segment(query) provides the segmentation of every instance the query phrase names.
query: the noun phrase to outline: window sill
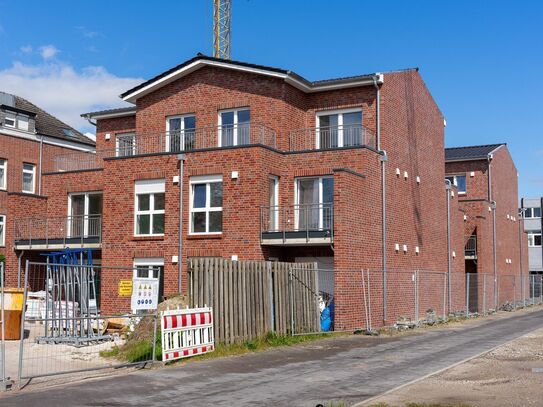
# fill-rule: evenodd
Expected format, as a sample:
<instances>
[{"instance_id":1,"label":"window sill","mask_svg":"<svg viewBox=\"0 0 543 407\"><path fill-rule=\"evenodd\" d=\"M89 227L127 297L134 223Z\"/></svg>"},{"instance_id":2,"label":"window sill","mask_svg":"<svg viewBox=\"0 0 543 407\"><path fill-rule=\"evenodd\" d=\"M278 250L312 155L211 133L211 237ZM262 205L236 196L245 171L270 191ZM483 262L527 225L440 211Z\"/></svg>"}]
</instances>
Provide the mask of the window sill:
<instances>
[{"instance_id":1,"label":"window sill","mask_svg":"<svg viewBox=\"0 0 543 407\"><path fill-rule=\"evenodd\" d=\"M165 237L164 235L149 235L145 236L133 236L131 240L134 241L162 241L166 238Z\"/></svg>"},{"instance_id":2,"label":"window sill","mask_svg":"<svg viewBox=\"0 0 543 407\"><path fill-rule=\"evenodd\" d=\"M187 240L192 240L211 239L222 239L223 235L222 233L216 233L214 234L197 234L187 235Z\"/></svg>"}]
</instances>

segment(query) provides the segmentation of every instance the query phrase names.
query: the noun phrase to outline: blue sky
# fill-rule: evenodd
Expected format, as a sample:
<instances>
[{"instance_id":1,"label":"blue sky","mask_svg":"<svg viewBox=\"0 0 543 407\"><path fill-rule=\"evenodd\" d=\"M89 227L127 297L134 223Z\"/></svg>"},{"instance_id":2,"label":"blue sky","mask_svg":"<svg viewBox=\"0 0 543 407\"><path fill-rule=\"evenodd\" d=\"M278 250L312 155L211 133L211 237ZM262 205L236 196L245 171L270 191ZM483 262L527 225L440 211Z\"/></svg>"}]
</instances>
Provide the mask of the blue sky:
<instances>
[{"instance_id":1,"label":"blue sky","mask_svg":"<svg viewBox=\"0 0 543 407\"><path fill-rule=\"evenodd\" d=\"M234 59L291 69L311 80L412 67L418 67L447 120L446 146L507 142L520 174L519 182L521 195L543 196L543 82L541 76L543 61L543 3L536 1L379 1L355 1L233 0L232 21L232 55ZM83 131L93 130L77 115L85 111L119 105L118 93L201 52L211 54L212 32L212 0L146 1L33 1L17 2L0 0L0 10L10 11L0 14L0 88L26 96Z\"/></svg>"}]
</instances>

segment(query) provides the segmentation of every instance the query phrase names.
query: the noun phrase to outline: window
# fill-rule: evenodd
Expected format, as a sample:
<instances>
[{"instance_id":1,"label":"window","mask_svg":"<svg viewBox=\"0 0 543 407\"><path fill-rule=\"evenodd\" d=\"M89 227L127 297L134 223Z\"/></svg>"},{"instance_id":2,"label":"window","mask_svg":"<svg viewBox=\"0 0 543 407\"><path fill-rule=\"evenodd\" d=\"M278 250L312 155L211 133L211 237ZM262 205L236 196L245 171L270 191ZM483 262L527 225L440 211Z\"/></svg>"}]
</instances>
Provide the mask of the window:
<instances>
[{"instance_id":1,"label":"window","mask_svg":"<svg viewBox=\"0 0 543 407\"><path fill-rule=\"evenodd\" d=\"M533 208L524 208L524 217L527 218L540 218L541 216L541 208L537 207Z\"/></svg>"},{"instance_id":2,"label":"window","mask_svg":"<svg viewBox=\"0 0 543 407\"><path fill-rule=\"evenodd\" d=\"M135 235L140 236L163 235L164 231L165 203L165 180L145 180L143 181L136 181L135 188Z\"/></svg>"},{"instance_id":3,"label":"window","mask_svg":"<svg viewBox=\"0 0 543 407\"><path fill-rule=\"evenodd\" d=\"M6 113L5 117L4 122L5 127L15 128L16 126L16 114Z\"/></svg>"},{"instance_id":4,"label":"window","mask_svg":"<svg viewBox=\"0 0 543 407\"><path fill-rule=\"evenodd\" d=\"M296 179L296 212L296 225L298 230L327 230L333 227L333 177L313 177L311 178L300 178Z\"/></svg>"},{"instance_id":5,"label":"window","mask_svg":"<svg viewBox=\"0 0 543 407\"><path fill-rule=\"evenodd\" d=\"M447 176L446 179L450 181L452 185L456 186L459 194L464 194L467 192L466 177L465 175L454 175L452 176Z\"/></svg>"},{"instance_id":6,"label":"window","mask_svg":"<svg viewBox=\"0 0 543 407\"><path fill-rule=\"evenodd\" d=\"M4 215L0 215L0 246L5 246L5 228L6 218Z\"/></svg>"},{"instance_id":7,"label":"window","mask_svg":"<svg viewBox=\"0 0 543 407\"><path fill-rule=\"evenodd\" d=\"M101 228L102 200L102 193L95 192L83 193L70 194L69 198L68 207L69 214L68 221L68 234L70 237L91 236L93 237L100 236Z\"/></svg>"},{"instance_id":8,"label":"window","mask_svg":"<svg viewBox=\"0 0 543 407\"><path fill-rule=\"evenodd\" d=\"M277 176L269 176L269 200L268 202L269 206L268 229L270 231L279 231L279 180Z\"/></svg>"},{"instance_id":9,"label":"window","mask_svg":"<svg viewBox=\"0 0 543 407\"><path fill-rule=\"evenodd\" d=\"M159 294L158 299L159 303L163 301L164 293L163 295L164 283L164 258L134 258L134 271L133 275L134 277L152 280L159 280Z\"/></svg>"},{"instance_id":10,"label":"window","mask_svg":"<svg viewBox=\"0 0 543 407\"><path fill-rule=\"evenodd\" d=\"M528 235L528 246L531 247L541 247L542 245L542 233L540 232L529 232Z\"/></svg>"},{"instance_id":11,"label":"window","mask_svg":"<svg viewBox=\"0 0 543 407\"><path fill-rule=\"evenodd\" d=\"M166 136L166 145L167 151L173 152L191 150L196 148L195 131L196 123L196 119L194 115L187 115L183 116L167 117L166 128L167 131Z\"/></svg>"},{"instance_id":12,"label":"window","mask_svg":"<svg viewBox=\"0 0 543 407\"><path fill-rule=\"evenodd\" d=\"M317 113L316 145L318 149L332 148L364 145L362 123L362 111L358 109L352 110L329 112L321 112Z\"/></svg>"},{"instance_id":13,"label":"window","mask_svg":"<svg viewBox=\"0 0 543 407\"><path fill-rule=\"evenodd\" d=\"M116 157L123 157L132 156L136 154L136 141L134 133L125 133L116 135Z\"/></svg>"},{"instance_id":14,"label":"window","mask_svg":"<svg viewBox=\"0 0 543 407\"><path fill-rule=\"evenodd\" d=\"M190 225L190 234L213 234L222 233L222 215L223 191L222 176L206 176L192 177L190 181L190 214L191 218Z\"/></svg>"},{"instance_id":15,"label":"window","mask_svg":"<svg viewBox=\"0 0 543 407\"><path fill-rule=\"evenodd\" d=\"M0 159L0 189L7 189L7 160L3 159Z\"/></svg>"},{"instance_id":16,"label":"window","mask_svg":"<svg viewBox=\"0 0 543 407\"><path fill-rule=\"evenodd\" d=\"M249 144L250 142L250 109L236 109L234 110L230 110L219 112L219 147L242 145Z\"/></svg>"},{"instance_id":17,"label":"window","mask_svg":"<svg viewBox=\"0 0 543 407\"><path fill-rule=\"evenodd\" d=\"M24 163L23 166L23 180L22 191L26 193L35 193L35 175L36 167L34 164Z\"/></svg>"},{"instance_id":18,"label":"window","mask_svg":"<svg viewBox=\"0 0 543 407\"><path fill-rule=\"evenodd\" d=\"M18 115L17 122L17 128L24 131L28 131L29 127L29 121L28 117L24 116Z\"/></svg>"}]
</instances>

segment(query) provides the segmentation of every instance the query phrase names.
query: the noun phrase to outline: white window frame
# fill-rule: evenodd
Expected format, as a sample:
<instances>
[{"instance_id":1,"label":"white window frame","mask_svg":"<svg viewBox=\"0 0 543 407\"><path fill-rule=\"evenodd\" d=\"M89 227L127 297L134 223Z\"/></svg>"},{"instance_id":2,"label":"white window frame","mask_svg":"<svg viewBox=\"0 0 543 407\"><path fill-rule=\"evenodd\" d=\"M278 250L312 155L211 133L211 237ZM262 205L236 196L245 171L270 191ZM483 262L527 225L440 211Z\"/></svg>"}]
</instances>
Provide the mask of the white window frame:
<instances>
[{"instance_id":1,"label":"white window frame","mask_svg":"<svg viewBox=\"0 0 543 407\"><path fill-rule=\"evenodd\" d=\"M540 236L540 239L543 240L542 234L542 232L528 232L528 247L541 247L542 245L535 245L535 236ZM543 241L542 242L543 245Z\"/></svg>"},{"instance_id":2,"label":"white window frame","mask_svg":"<svg viewBox=\"0 0 543 407\"><path fill-rule=\"evenodd\" d=\"M165 143L166 141L165 151L170 152L170 119L181 119L181 127L179 131L183 138L183 147L185 144L185 118L194 117L196 126L196 115L193 113L187 113L187 114L168 116L166 118L166 132ZM192 129L195 131L197 129ZM181 146L181 140L180 143Z\"/></svg>"},{"instance_id":3,"label":"white window frame","mask_svg":"<svg viewBox=\"0 0 543 407\"><path fill-rule=\"evenodd\" d=\"M29 131L30 119L28 116L21 115L17 115L17 124L16 122L17 129L21 130L22 131ZM21 122L27 123L26 124L26 128L22 128L21 126Z\"/></svg>"},{"instance_id":4,"label":"white window frame","mask_svg":"<svg viewBox=\"0 0 543 407\"><path fill-rule=\"evenodd\" d=\"M115 156L118 157L131 157L135 155L136 153L136 136L135 132L127 132L125 133L119 133L115 134L116 150ZM131 137L133 141L132 146L132 154L130 155L120 155L119 137L120 138L124 138Z\"/></svg>"},{"instance_id":5,"label":"white window frame","mask_svg":"<svg viewBox=\"0 0 543 407\"><path fill-rule=\"evenodd\" d=\"M274 182L273 189L274 187L274 195L273 210L271 207L269 210L268 216L271 217L272 210L275 211L275 218L272 226L271 222L268 227L274 231L279 231L279 216L280 212L279 207L279 177L275 175L270 175L269 180Z\"/></svg>"},{"instance_id":6,"label":"white window frame","mask_svg":"<svg viewBox=\"0 0 543 407\"><path fill-rule=\"evenodd\" d=\"M466 181L465 184L465 191L462 191L458 190L458 194L461 195L465 195L467 192L467 180L468 178L466 174L461 173L457 174L446 174L445 179L452 177L453 179L453 185L457 187L458 188L457 176L458 177L464 177Z\"/></svg>"},{"instance_id":7,"label":"white window frame","mask_svg":"<svg viewBox=\"0 0 543 407\"><path fill-rule=\"evenodd\" d=\"M134 199L134 236L138 237L157 236L164 236L164 233L153 233L153 215L158 214L164 214L164 223L165 221L165 208L157 211L154 207L154 202L155 194L165 194L165 179L155 179L153 180L138 180L135 182ZM148 234L137 234L137 219L138 215L150 215L149 232ZM149 200L149 210L138 211L138 199L139 195L150 195ZM164 204L166 206L166 198Z\"/></svg>"},{"instance_id":8,"label":"white window frame","mask_svg":"<svg viewBox=\"0 0 543 407\"><path fill-rule=\"evenodd\" d=\"M189 210L189 235L219 235L223 233L223 231L217 232L209 232L209 212L223 212L223 206L219 207L211 207L210 204L211 196L210 189L210 184L221 182L223 189L223 201L224 199L224 190L223 175L207 175L203 176L195 176L190 178L190 187ZM194 200L194 185L198 184L206 184L206 202L204 208L193 208ZM206 232L194 232L193 227L193 222L192 217L193 213L198 213L201 212L205 212L206 216Z\"/></svg>"},{"instance_id":9,"label":"white window frame","mask_svg":"<svg viewBox=\"0 0 543 407\"><path fill-rule=\"evenodd\" d=\"M232 146L238 146L238 113L241 111L249 111L249 115L251 115L251 109L248 107L243 107L239 108L220 110L218 113L218 147L222 147L222 113L234 112L233 135L233 142ZM251 121L249 121L248 124L250 126Z\"/></svg>"},{"instance_id":10,"label":"white window frame","mask_svg":"<svg viewBox=\"0 0 543 407\"><path fill-rule=\"evenodd\" d=\"M533 207L527 207L529 208L524 208L524 218L527 219L538 219L542 217L540 216L533 216L534 214L534 210L539 208ZM529 211L530 212L530 216L527 216L527 212ZM543 209L540 209L540 212L543 212Z\"/></svg>"},{"instance_id":11,"label":"white window frame","mask_svg":"<svg viewBox=\"0 0 543 407\"><path fill-rule=\"evenodd\" d=\"M6 112L5 114L4 125L5 127L10 128L17 128L17 115L14 113L10 113ZM6 119L9 119L14 121L13 125L11 125L7 124Z\"/></svg>"},{"instance_id":12,"label":"white window frame","mask_svg":"<svg viewBox=\"0 0 543 407\"><path fill-rule=\"evenodd\" d=\"M84 237L88 237L89 229L89 216L91 216L89 213L89 197L92 195L102 195L102 206L103 204L103 192L99 191L94 191L90 192L76 192L68 194L68 214L67 212L68 219L72 219L72 198L75 196L79 196L84 195L84 232L83 230ZM68 236L72 238L72 222L68 221ZM97 216L96 213L92 215Z\"/></svg>"},{"instance_id":13,"label":"white window frame","mask_svg":"<svg viewBox=\"0 0 543 407\"><path fill-rule=\"evenodd\" d=\"M133 263L134 270L133 271L133 278L145 278L151 280L157 280L153 277L137 277L137 268L140 267L140 268L147 267L150 272L154 267L164 267L164 258L154 257L152 258L134 258ZM159 275L158 278L159 282L162 276Z\"/></svg>"},{"instance_id":14,"label":"white window frame","mask_svg":"<svg viewBox=\"0 0 543 407\"><path fill-rule=\"evenodd\" d=\"M316 112L315 121L316 125L316 129L315 134L316 139L315 141L316 149L320 149L320 116L338 115L338 148L344 147L343 130L343 114L350 113L360 112L363 117L363 108L351 108L349 109L339 109L326 111L322 111ZM362 126L362 120L360 124Z\"/></svg>"},{"instance_id":15,"label":"white window frame","mask_svg":"<svg viewBox=\"0 0 543 407\"><path fill-rule=\"evenodd\" d=\"M32 163L23 163L23 168L22 172L23 176L22 183L22 192L24 193L35 194L36 174L36 165ZM24 174L28 173L32 174L32 190L25 190L24 187ZM32 166L32 170L25 169L25 165L27 165Z\"/></svg>"},{"instance_id":16,"label":"white window frame","mask_svg":"<svg viewBox=\"0 0 543 407\"><path fill-rule=\"evenodd\" d=\"M0 190L7 190L7 178L8 164L8 160L6 159L0 158L0 168L3 169L3 176L0 180Z\"/></svg>"},{"instance_id":17,"label":"white window frame","mask_svg":"<svg viewBox=\"0 0 543 407\"><path fill-rule=\"evenodd\" d=\"M0 214L0 226L3 226L0 235L0 247L5 247L5 243L6 223L6 215Z\"/></svg>"},{"instance_id":18,"label":"white window frame","mask_svg":"<svg viewBox=\"0 0 543 407\"><path fill-rule=\"evenodd\" d=\"M319 228L321 231L324 227L324 213L323 190L323 179L334 179L333 175L328 176L316 176L296 177L294 181L294 196L296 208L300 207L297 205L301 205L299 202L299 181L309 179L319 179L319 203L318 201L319 209ZM295 211L295 225L298 230L306 230L299 228L299 208Z\"/></svg>"}]
</instances>

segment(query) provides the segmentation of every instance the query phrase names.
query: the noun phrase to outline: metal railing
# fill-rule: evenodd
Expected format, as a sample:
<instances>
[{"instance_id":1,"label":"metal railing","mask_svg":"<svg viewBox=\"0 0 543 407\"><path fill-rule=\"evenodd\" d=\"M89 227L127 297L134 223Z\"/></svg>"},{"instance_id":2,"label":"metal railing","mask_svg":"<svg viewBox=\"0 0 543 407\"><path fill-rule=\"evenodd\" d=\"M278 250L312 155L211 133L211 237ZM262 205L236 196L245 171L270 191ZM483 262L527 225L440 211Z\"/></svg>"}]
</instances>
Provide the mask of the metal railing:
<instances>
[{"instance_id":1,"label":"metal railing","mask_svg":"<svg viewBox=\"0 0 543 407\"><path fill-rule=\"evenodd\" d=\"M361 125L347 125L343 126L317 127L296 130L291 132L289 136L289 151L299 151L337 148L359 146L368 146L376 149L376 138L373 132Z\"/></svg>"},{"instance_id":2,"label":"metal railing","mask_svg":"<svg viewBox=\"0 0 543 407\"><path fill-rule=\"evenodd\" d=\"M262 206L260 216L260 227L262 240L266 234L271 238L281 239L284 243L289 239L304 239L308 242L313 238L325 238L333 240L334 228L334 212L333 203L317 203L313 204L299 204L284 206Z\"/></svg>"},{"instance_id":3,"label":"metal railing","mask_svg":"<svg viewBox=\"0 0 543 407\"><path fill-rule=\"evenodd\" d=\"M98 150L98 152L87 152L80 151L62 154L54 156L49 160L43 162L43 173L88 170L99 169L103 168L103 157Z\"/></svg>"},{"instance_id":4,"label":"metal railing","mask_svg":"<svg viewBox=\"0 0 543 407\"><path fill-rule=\"evenodd\" d=\"M31 246L36 245L47 247L51 245L79 245L84 246L88 244L97 244L101 243L102 226L102 219L101 215L80 215L76 216L34 218L16 219L14 223L14 235L15 245Z\"/></svg>"},{"instance_id":5,"label":"metal railing","mask_svg":"<svg viewBox=\"0 0 543 407\"><path fill-rule=\"evenodd\" d=\"M470 235L466 241L465 248L465 257L473 257L477 256L477 236L475 235Z\"/></svg>"}]
</instances>

